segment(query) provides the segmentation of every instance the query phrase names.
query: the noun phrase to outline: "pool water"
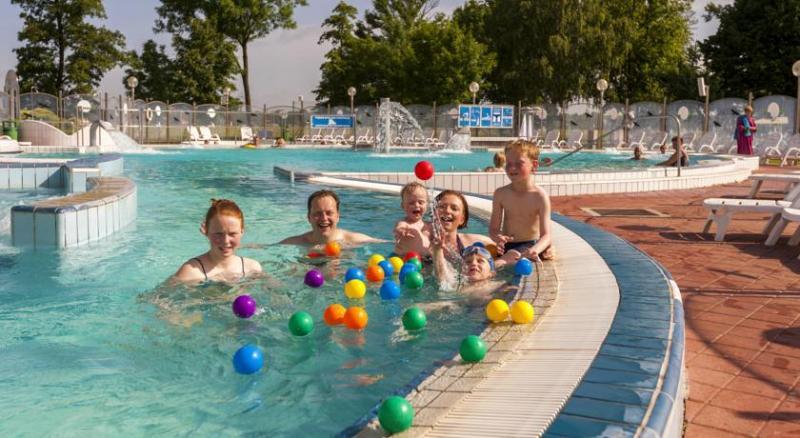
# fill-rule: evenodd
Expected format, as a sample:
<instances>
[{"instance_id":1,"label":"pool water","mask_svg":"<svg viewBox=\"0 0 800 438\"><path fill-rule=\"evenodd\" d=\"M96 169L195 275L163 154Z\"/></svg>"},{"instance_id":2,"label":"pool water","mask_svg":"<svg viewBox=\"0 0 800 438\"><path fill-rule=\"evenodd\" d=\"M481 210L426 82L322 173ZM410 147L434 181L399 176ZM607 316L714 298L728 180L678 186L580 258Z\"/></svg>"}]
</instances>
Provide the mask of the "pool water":
<instances>
[{"instance_id":1,"label":"pool water","mask_svg":"<svg viewBox=\"0 0 800 438\"><path fill-rule=\"evenodd\" d=\"M303 275L311 266L297 247L269 245L284 238L307 230L306 197L320 186L290 183L272 176L272 166L293 164L327 169L334 160L337 166L354 166L351 153L319 152L311 164L301 151L190 151L125 155L125 172L138 186L138 219L132 226L101 242L64 250L24 250L11 247L8 228L0 230L0 419L0 435L158 435L195 434L221 436L251 434L275 436L332 435L351 424L383 398L438 361L453 356L462 338L479 330L483 323L482 310L462 305L451 311L429 312L427 329L412 335L401 329L401 311L413 304L447 299L462 303L456 296L438 292L430 278L421 292L405 292L397 302L382 302L373 284L362 303L369 314L369 326L362 332L326 327L321 318L324 308L335 301L347 305L342 289L344 272L349 266L364 265L370 253L389 254L392 246L386 242L344 252L342 259L323 266L327 281L320 290L302 286ZM246 216L245 244L251 246L238 253L259 260L270 278L230 286L214 285L198 288L178 288L161 285L184 261L207 250L207 242L198 229L211 198L232 198L240 204ZM394 221L402 215L397 197L342 190L342 227L389 239ZM252 376L236 375L230 361L235 350L246 343L258 344L266 354L265 370ZM236 319L229 309L233 296L248 292L258 301L261 312L250 320ZM286 326L290 314L299 310L309 311L315 318L315 330L305 338L291 337ZM0 206L6 212L11 204L54 194L40 192L33 195L5 194ZM472 220L468 231L486 233L486 224ZM411 168L418 157L394 162L398 168Z\"/></svg>"}]
</instances>

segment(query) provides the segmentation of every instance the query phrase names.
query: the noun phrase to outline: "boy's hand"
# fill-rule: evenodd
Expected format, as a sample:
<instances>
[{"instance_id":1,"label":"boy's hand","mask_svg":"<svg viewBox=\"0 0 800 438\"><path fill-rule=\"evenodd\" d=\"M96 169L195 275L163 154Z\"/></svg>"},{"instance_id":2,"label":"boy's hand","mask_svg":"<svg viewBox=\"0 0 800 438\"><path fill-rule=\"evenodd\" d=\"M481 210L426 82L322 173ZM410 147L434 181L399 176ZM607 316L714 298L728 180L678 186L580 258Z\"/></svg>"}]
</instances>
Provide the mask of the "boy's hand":
<instances>
[{"instance_id":1,"label":"boy's hand","mask_svg":"<svg viewBox=\"0 0 800 438\"><path fill-rule=\"evenodd\" d=\"M497 244L497 251L499 255L504 254L505 250L505 244L510 241L514 241L512 236L509 236L498 233L491 236L492 240Z\"/></svg>"},{"instance_id":2,"label":"boy's hand","mask_svg":"<svg viewBox=\"0 0 800 438\"><path fill-rule=\"evenodd\" d=\"M538 252L531 248L526 251L525 250L524 257L525 257L532 261L537 261L539 258Z\"/></svg>"}]
</instances>

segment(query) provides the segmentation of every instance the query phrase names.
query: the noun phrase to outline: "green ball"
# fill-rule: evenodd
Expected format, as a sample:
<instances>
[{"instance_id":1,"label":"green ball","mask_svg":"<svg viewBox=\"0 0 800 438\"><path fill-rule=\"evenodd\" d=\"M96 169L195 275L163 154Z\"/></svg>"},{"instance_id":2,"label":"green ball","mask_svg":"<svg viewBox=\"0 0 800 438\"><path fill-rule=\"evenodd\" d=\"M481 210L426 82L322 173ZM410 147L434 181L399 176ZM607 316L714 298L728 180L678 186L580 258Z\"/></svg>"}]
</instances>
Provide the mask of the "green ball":
<instances>
[{"instance_id":1,"label":"green ball","mask_svg":"<svg viewBox=\"0 0 800 438\"><path fill-rule=\"evenodd\" d=\"M405 275L404 281L404 285L410 289L418 290L422 288L424 284L424 279L422 274L417 271L413 271L415 272L410 272Z\"/></svg>"},{"instance_id":2,"label":"green ball","mask_svg":"<svg viewBox=\"0 0 800 438\"><path fill-rule=\"evenodd\" d=\"M314 327L314 322L312 316L308 313L300 310L292 315L289 321L288 326L291 333L296 336L304 336L310 333Z\"/></svg>"},{"instance_id":3,"label":"green ball","mask_svg":"<svg viewBox=\"0 0 800 438\"><path fill-rule=\"evenodd\" d=\"M391 434L398 433L407 430L412 424L415 413L413 407L405 398L397 396L393 396L386 399L381 405L378 412L379 421L383 429Z\"/></svg>"},{"instance_id":4,"label":"green ball","mask_svg":"<svg viewBox=\"0 0 800 438\"><path fill-rule=\"evenodd\" d=\"M405 262L405 264L409 264L416 265L418 269L416 270L421 271L422 269L422 264L419 258L415 257L413 257Z\"/></svg>"},{"instance_id":5,"label":"green ball","mask_svg":"<svg viewBox=\"0 0 800 438\"><path fill-rule=\"evenodd\" d=\"M459 353L464 361L472 363L479 362L485 357L488 349L484 341L479 336L471 335L463 339L460 345Z\"/></svg>"},{"instance_id":6,"label":"green ball","mask_svg":"<svg viewBox=\"0 0 800 438\"><path fill-rule=\"evenodd\" d=\"M404 328L409 331L418 330L426 327L427 319L424 311L418 307L411 307L405 311L402 317L402 320Z\"/></svg>"}]
</instances>

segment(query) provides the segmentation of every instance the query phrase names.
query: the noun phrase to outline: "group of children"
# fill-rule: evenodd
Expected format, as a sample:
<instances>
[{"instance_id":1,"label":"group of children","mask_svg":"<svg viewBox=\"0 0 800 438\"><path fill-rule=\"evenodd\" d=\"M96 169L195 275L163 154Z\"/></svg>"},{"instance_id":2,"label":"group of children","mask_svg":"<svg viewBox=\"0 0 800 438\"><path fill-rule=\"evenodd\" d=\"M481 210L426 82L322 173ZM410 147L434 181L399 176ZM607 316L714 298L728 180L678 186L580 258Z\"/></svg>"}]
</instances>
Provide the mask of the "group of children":
<instances>
[{"instance_id":1,"label":"group of children","mask_svg":"<svg viewBox=\"0 0 800 438\"><path fill-rule=\"evenodd\" d=\"M428 190L417 182L407 184L401 191L401 206L406 216L394 225L395 254L403 254L414 251L433 264L440 283L449 283L458 273L452 266L461 264L461 277L472 284L488 281L494 277L495 271L524 257L529 259L548 258L550 243L550 202L546 192L535 184L533 176L538 166L539 150L535 143L518 139L505 146L505 171L511 183L495 190L488 236L459 232L466 227L469 219L469 206L464 196L459 191L443 190L436 196L432 222L427 222L424 217L429 205ZM213 200L200 230L209 241L209 251L184 263L174 277L178 281L192 283L207 281L231 281L259 274L263 270L257 261L235 255L244 231L244 217L238 206L231 200ZM313 247L336 241L346 247L381 241L367 235L338 228L340 202L335 192L321 189L308 197L307 216L311 231L285 239L279 243Z\"/></svg>"}]
</instances>

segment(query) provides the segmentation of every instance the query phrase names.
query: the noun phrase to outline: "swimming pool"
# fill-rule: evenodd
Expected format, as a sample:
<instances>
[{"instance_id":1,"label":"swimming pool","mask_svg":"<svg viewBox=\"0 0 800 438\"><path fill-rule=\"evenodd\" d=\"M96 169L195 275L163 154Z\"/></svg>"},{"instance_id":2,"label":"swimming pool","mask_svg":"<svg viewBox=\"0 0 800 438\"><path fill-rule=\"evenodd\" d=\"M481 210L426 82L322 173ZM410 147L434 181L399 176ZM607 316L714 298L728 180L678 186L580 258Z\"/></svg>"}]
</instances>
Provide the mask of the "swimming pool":
<instances>
[{"instance_id":1,"label":"swimming pool","mask_svg":"<svg viewBox=\"0 0 800 438\"><path fill-rule=\"evenodd\" d=\"M406 293L398 302L381 302L374 285L364 303L371 319L363 333L325 327L320 318L325 307L332 302L347 304L342 292L342 272L351 265L363 265L371 252L389 253L390 244L376 244L345 254L339 266L326 268L328 283L316 291L302 286L302 277L310 266L297 248L265 245L306 230L305 198L319 186L292 184L272 176L273 165L298 162L304 155L293 151L230 151L190 151L126 155L125 173L138 184L139 209L136 224L98 243L60 251L12 249L6 228L0 237L0 393L0 434L109 434L126 433L232 435L255 433L274 435L331 435L351 424L390 392L402 386L435 361L452 355L464 335L474 333L483 323L482 309L431 313L425 332L411 336L399 329L401 311L412 303L456 298L435 293L432 283L417 293ZM227 197L238 201L246 214L245 244L257 244L239 253L259 260L273 279L244 284L232 289L213 286L198 290L159 288L183 261L208 249L197 228L211 198ZM394 221L401 216L397 197L342 190L342 226L388 239ZM244 343L256 343L266 352L265 370L251 377L234 373L230 356ZM252 320L237 320L230 311L230 297L243 292L251 293L265 310ZM305 338L293 338L286 329L289 316L300 309L315 316L316 330ZM204 320L189 328L165 321L177 315L186 317L199 312ZM470 232L486 232L486 224L471 221ZM40 197L54 194L41 192L27 196Z\"/></svg>"}]
</instances>

